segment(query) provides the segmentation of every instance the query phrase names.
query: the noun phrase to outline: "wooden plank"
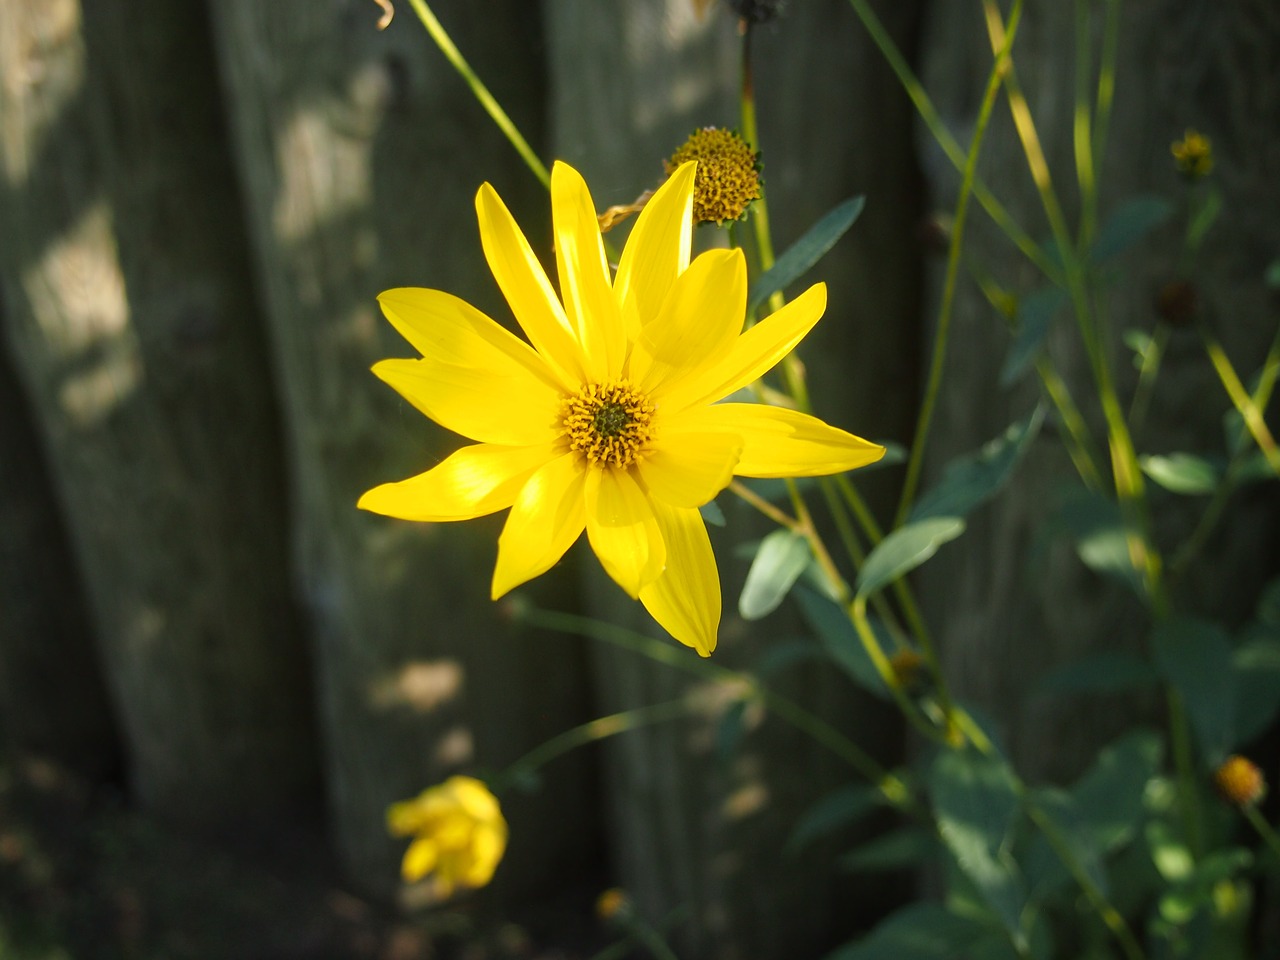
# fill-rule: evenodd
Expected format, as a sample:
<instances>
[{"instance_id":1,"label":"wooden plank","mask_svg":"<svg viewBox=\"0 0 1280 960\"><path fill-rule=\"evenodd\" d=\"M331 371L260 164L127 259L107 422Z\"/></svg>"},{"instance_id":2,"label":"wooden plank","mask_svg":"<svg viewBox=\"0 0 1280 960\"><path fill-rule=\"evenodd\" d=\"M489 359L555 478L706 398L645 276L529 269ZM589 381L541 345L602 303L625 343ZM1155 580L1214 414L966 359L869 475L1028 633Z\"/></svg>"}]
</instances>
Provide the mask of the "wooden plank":
<instances>
[{"instance_id":1,"label":"wooden plank","mask_svg":"<svg viewBox=\"0 0 1280 960\"><path fill-rule=\"evenodd\" d=\"M0 149L4 150L0 252L9 345L35 415L89 598L93 625L127 748L135 791L146 805L173 818L208 822L298 802L314 777L301 643L287 589L280 454L270 384L237 214L235 187L223 142L206 32L199 7L153 2L130 6L36 0L5 4L0 12Z\"/></svg>"},{"instance_id":2,"label":"wooden plank","mask_svg":"<svg viewBox=\"0 0 1280 960\"><path fill-rule=\"evenodd\" d=\"M482 181L491 180L533 237L546 233L546 193L520 163L403 3L391 28L379 34L374 3L315 4L307 0L231 0L210 5L220 53L289 436L297 571L314 643L332 825L344 859L357 879L372 889L391 890L404 844L385 836L384 807L460 770L500 769L533 745L585 718L584 671L577 646L518 628L488 594L501 517L464 524L414 524L356 511L357 497L371 486L424 471L464 442L429 422L367 371L378 358L416 355L379 314L375 298L382 289L406 285L445 288L505 321L508 317L480 249L472 198ZM536 143L543 111L535 7L513 0L498 4L438 3L436 13ZM544 889L548 862L571 876L581 863L596 820L582 798L585 768L570 761L536 795L508 797L513 840L498 879L510 889ZM533 586L532 595L551 599L571 583L558 573Z\"/></svg>"}]
</instances>

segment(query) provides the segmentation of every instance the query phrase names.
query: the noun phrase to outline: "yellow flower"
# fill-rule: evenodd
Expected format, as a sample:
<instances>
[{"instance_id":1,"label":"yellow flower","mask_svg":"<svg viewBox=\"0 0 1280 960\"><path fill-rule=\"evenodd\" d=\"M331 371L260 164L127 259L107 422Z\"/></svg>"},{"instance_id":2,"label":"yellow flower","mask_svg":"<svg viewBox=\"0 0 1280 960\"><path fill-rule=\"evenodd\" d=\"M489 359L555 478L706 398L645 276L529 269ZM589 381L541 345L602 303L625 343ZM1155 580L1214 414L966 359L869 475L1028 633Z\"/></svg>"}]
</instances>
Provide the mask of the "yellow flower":
<instances>
[{"instance_id":1,"label":"yellow flower","mask_svg":"<svg viewBox=\"0 0 1280 960\"><path fill-rule=\"evenodd\" d=\"M1212 147L1210 140L1194 129L1188 128L1185 132L1184 139L1171 143L1171 151L1180 172L1193 180L1209 175L1213 167Z\"/></svg>"},{"instance_id":2,"label":"yellow flower","mask_svg":"<svg viewBox=\"0 0 1280 960\"><path fill-rule=\"evenodd\" d=\"M415 836L402 860L402 875L406 882L414 882L430 874L434 874L440 894L447 897L458 887L479 888L490 881L505 850L508 828L497 800L484 783L471 777L453 776L444 783L428 789L413 799L393 804L387 811L387 827L394 836Z\"/></svg>"},{"instance_id":3,"label":"yellow flower","mask_svg":"<svg viewBox=\"0 0 1280 960\"><path fill-rule=\"evenodd\" d=\"M742 251L717 249L690 260L692 191L696 164L681 166L645 206L628 239L615 277L611 277L591 197L580 173L562 162L553 167L551 191L559 298L522 233L493 188L485 183L476 196L482 246L491 269L529 343L524 342L463 301L442 291L413 288L389 290L378 298L386 317L423 357L381 361L372 370L428 417L473 441L424 474L367 491L358 506L384 515L429 522L464 520L511 508L499 541L491 592L494 599L553 567L583 531L606 572L674 637L706 657L715 647L722 601L715 559L699 510L737 476L766 478L827 475L879 460L884 449L802 413L757 403L715 403L764 375L804 337L825 310L825 286L817 284L774 315L742 332L748 283Z\"/></svg>"}]
</instances>

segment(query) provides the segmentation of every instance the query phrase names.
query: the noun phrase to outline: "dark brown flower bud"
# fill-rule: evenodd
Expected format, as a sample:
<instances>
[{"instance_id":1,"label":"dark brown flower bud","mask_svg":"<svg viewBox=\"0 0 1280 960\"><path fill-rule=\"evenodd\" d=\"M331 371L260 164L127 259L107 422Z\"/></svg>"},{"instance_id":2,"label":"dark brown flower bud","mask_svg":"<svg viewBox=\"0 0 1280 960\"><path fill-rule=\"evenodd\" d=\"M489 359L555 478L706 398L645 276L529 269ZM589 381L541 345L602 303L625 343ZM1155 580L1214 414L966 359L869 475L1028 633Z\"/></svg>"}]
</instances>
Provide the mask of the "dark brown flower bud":
<instances>
[{"instance_id":1,"label":"dark brown flower bud","mask_svg":"<svg viewBox=\"0 0 1280 960\"><path fill-rule=\"evenodd\" d=\"M1199 294L1194 285L1184 280L1174 280L1163 285L1157 294L1155 306L1160 320L1173 328L1184 328L1191 325L1196 320L1200 311Z\"/></svg>"}]
</instances>

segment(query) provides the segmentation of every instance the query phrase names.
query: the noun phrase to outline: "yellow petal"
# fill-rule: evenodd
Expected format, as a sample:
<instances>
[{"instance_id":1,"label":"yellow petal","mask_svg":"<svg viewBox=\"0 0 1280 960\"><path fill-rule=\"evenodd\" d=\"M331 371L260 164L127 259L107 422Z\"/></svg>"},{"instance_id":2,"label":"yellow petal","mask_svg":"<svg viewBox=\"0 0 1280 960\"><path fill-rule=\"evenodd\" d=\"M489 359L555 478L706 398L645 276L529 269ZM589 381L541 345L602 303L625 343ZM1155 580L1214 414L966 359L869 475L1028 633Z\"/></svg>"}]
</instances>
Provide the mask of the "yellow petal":
<instances>
[{"instance_id":1,"label":"yellow petal","mask_svg":"<svg viewBox=\"0 0 1280 960\"><path fill-rule=\"evenodd\" d=\"M486 182L478 191L475 202L483 248L488 264L516 319L533 345L547 362L564 377L564 386L569 389L583 381L585 373L582 360L582 347L540 263L523 233L494 189Z\"/></svg>"},{"instance_id":2,"label":"yellow petal","mask_svg":"<svg viewBox=\"0 0 1280 960\"><path fill-rule=\"evenodd\" d=\"M654 517L654 507L629 471L596 467L588 470L586 486L586 528L590 543L605 570L634 600L641 588L658 577L665 563L665 552L661 535Z\"/></svg>"},{"instance_id":3,"label":"yellow petal","mask_svg":"<svg viewBox=\"0 0 1280 960\"><path fill-rule=\"evenodd\" d=\"M446 428L471 439L487 443L514 445L528 445L549 441L559 434L559 412L564 396L511 365L505 366L495 357L494 368L451 364L433 358L383 360L374 365L372 372L392 387L422 413Z\"/></svg>"},{"instance_id":4,"label":"yellow petal","mask_svg":"<svg viewBox=\"0 0 1280 960\"><path fill-rule=\"evenodd\" d=\"M705 369L696 370L663 388L661 400L669 411L718 400L753 382L784 358L809 332L824 312L826 304L826 285L818 283L782 308L740 335L723 358Z\"/></svg>"},{"instance_id":5,"label":"yellow petal","mask_svg":"<svg viewBox=\"0 0 1280 960\"><path fill-rule=\"evenodd\" d=\"M651 615L672 637L706 657L715 649L721 612L721 595L717 567L705 526L697 509L669 507L661 503L654 503L655 512L667 551L666 570L656 581L641 590L639 598Z\"/></svg>"},{"instance_id":6,"label":"yellow petal","mask_svg":"<svg viewBox=\"0 0 1280 960\"><path fill-rule=\"evenodd\" d=\"M387 291L379 298L387 318L424 354L422 360L388 360L375 365L374 371L426 415L449 429L480 441L524 445L550 438L563 393L555 377L537 352L464 301L440 291L410 288Z\"/></svg>"},{"instance_id":7,"label":"yellow petal","mask_svg":"<svg viewBox=\"0 0 1280 960\"><path fill-rule=\"evenodd\" d=\"M543 465L527 481L514 502L498 543L498 556L491 588L491 597L496 600L513 588L543 573L557 563L581 533L585 525L584 462L577 454L565 454Z\"/></svg>"},{"instance_id":8,"label":"yellow petal","mask_svg":"<svg viewBox=\"0 0 1280 960\"><path fill-rule=\"evenodd\" d=\"M652 497L676 507L699 507L711 500L730 483L744 443L737 434L663 430L658 441L637 468L642 483Z\"/></svg>"},{"instance_id":9,"label":"yellow petal","mask_svg":"<svg viewBox=\"0 0 1280 960\"><path fill-rule=\"evenodd\" d=\"M622 254L614 284L615 294L626 310L641 318L653 317L659 312L673 282L688 267L692 235L692 203L696 160L681 165L647 202L631 231Z\"/></svg>"},{"instance_id":10,"label":"yellow petal","mask_svg":"<svg viewBox=\"0 0 1280 960\"><path fill-rule=\"evenodd\" d=\"M585 181L575 169L558 161L552 170L551 187L556 254L561 294L568 320L583 347L587 378L599 382L617 378L621 371L626 347L620 308L614 295L595 209Z\"/></svg>"},{"instance_id":11,"label":"yellow petal","mask_svg":"<svg viewBox=\"0 0 1280 960\"><path fill-rule=\"evenodd\" d=\"M734 473L739 476L764 478L820 476L851 470L879 460L884 454L885 448L829 425L815 417L785 408L749 403L724 403L686 411L679 416L682 428L737 433L745 443Z\"/></svg>"},{"instance_id":12,"label":"yellow petal","mask_svg":"<svg viewBox=\"0 0 1280 960\"><path fill-rule=\"evenodd\" d=\"M439 859L439 846L432 837L421 837L412 842L406 851L402 863L401 873L404 880L411 883L421 879L435 868Z\"/></svg>"},{"instance_id":13,"label":"yellow petal","mask_svg":"<svg viewBox=\"0 0 1280 960\"><path fill-rule=\"evenodd\" d=\"M388 516L409 520L438 522L470 519L492 513L510 506L526 481L537 468L555 457L551 444L521 447L480 444L461 448L431 470L400 482L382 484L366 492L356 504L359 508Z\"/></svg>"},{"instance_id":14,"label":"yellow petal","mask_svg":"<svg viewBox=\"0 0 1280 960\"><path fill-rule=\"evenodd\" d=\"M675 282L657 314L650 319L643 318L631 360L630 377L644 392L655 393L664 381L677 378L686 371L711 366L723 358L736 341L743 325L747 295L747 274L744 256L740 249L708 251L697 257Z\"/></svg>"}]
</instances>

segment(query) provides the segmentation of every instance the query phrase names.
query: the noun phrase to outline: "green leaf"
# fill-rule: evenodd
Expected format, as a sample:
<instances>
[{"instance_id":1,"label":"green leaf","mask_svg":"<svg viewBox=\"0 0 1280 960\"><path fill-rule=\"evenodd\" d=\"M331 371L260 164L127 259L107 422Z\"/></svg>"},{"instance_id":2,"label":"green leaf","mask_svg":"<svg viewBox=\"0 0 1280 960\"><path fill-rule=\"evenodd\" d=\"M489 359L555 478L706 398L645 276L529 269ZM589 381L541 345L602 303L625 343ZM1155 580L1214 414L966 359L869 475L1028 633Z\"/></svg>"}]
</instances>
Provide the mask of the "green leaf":
<instances>
[{"instance_id":1,"label":"green leaf","mask_svg":"<svg viewBox=\"0 0 1280 960\"><path fill-rule=\"evenodd\" d=\"M1257 606L1256 616L1261 623L1280 626L1280 576L1268 582L1261 592Z\"/></svg>"},{"instance_id":2,"label":"green leaf","mask_svg":"<svg viewBox=\"0 0 1280 960\"><path fill-rule=\"evenodd\" d=\"M1139 457L1139 463L1144 473L1163 488L1177 494L1192 495L1205 495L1213 493L1223 478L1220 468L1205 458L1186 453L1173 453L1165 456L1156 455Z\"/></svg>"},{"instance_id":3,"label":"green leaf","mask_svg":"<svg viewBox=\"0 0 1280 960\"><path fill-rule=\"evenodd\" d=\"M855 823L882 805L884 797L875 787L865 784L856 784L841 788L827 795L808 808L798 819L784 848L786 852L793 855L798 853L815 840Z\"/></svg>"},{"instance_id":4,"label":"green leaf","mask_svg":"<svg viewBox=\"0 0 1280 960\"><path fill-rule=\"evenodd\" d=\"M1010 478L1016 465L1038 433L1043 419L1043 409L1038 407L1028 417L1009 426L1002 435L988 442L977 452L954 460L947 466L939 483L921 497L910 514L911 522L931 517L965 517L1002 488Z\"/></svg>"},{"instance_id":5,"label":"green leaf","mask_svg":"<svg viewBox=\"0 0 1280 960\"><path fill-rule=\"evenodd\" d=\"M1260 632L1241 643L1234 652L1233 661L1235 680L1236 717L1234 730L1236 743L1248 742L1267 728L1280 711L1280 638Z\"/></svg>"},{"instance_id":6,"label":"green leaf","mask_svg":"<svg viewBox=\"0 0 1280 960\"><path fill-rule=\"evenodd\" d=\"M808 564L811 556L810 546L805 538L789 530L780 529L768 534L760 544L746 578L739 600L739 612L744 620L757 620L771 613L779 606Z\"/></svg>"},{"instance_id":7,"label":"green leaf","mask_svg":"<svg viewBox=\"0 0 1280 960\"><path fill-rule=\"evenodd\" d=\"M1053 669L1040 678L1035 688L1037 693L1046 694L1116 693L1147 687L1158 683L1159 676L1149 662L1136 654L1123 651L1105 651L1080 658L1074 662Z\"/></svg>"},{"instance_id":8,"label":"green leaf","mask_svg":"<svg viewBox=\"0 0 1280 960\"><path fill-rule=\"evenodd\" d=\"M964 520L946 515L910 522L890 534L867 556L858 575L857 588L858 595L867 596L881 589L922 564L932 557L942 545L958 537L965 529Z\"/></svg>"},{"instance_id":9,"label":"green leaf","mask_svg":"<svg viewBox=\"0 0 1280 960\"><path fill-rule=\"evenodd\" d=\"M716 733L716 750L717 758L722 765L727 764L732 758L746 731L745 714L749 702L743 698L730 704L720 717Z\"/></svg>"},{"instance_id":10,"label":"green leaf","mask_svg":"<svg viewBox=\"0 0 1280 960\"><path fill-rule=\"evenodd\" d=\"M1055 316L1068 299L1066 293L1060 287L1050 286L1033 292L1018 302L1016 332L1001 372L999 381L1001 386L1007 387L1018 381L1033 364L1043 347Z\"/></svg>"},{"instance_id":11,"label":"green leaf","mask_svg":"<svg viewBox=\"0 0 1280 960\"><path fill-rule=\"evenodd\" d=\"M1174 617L1157 624L1153 632L1153 646L1156 662L1164 677L1180 693L1208 764L1214 767L1223 759L1234 741L1235 702L1235 684L1232 647L1224 630L1218 624L1188 617Z\"/></svg>"},{"instance_id":12,"label":"green leaf","mask_svg":"<svg viewBox=\"0 0 1280 960\"><path fill-rule=\"evenodd\" d=\"M1048 822L1060 843L1068 850L1079 868L1105 896L1108 891L1108 878L1103 865L1102 852L1094 832L1071 795L1055 787L1036 790L1033 800L1041 818ZM1023 861L1028 883L1038 899L1043 898L1073 877L1041 827Z\"/></svg>"},{"instance_id":13,"label":"green leaf","mask_svg":"<svg viewBox=\"0 0 1280 960\"><path fill-rule=\"evenodd\" d=\"M929 784L938 830L962 873L972 882L1012 938L1022 939L1020 918L1027 899L1021 876L1005 848L1019 812L1016 782L1008 766L1003 761L971 751L944 751L935 760L930 771Z\"/></svg>"},{"instance_id":14,"label":"green leaf","mask_svg":"<svg viewBox=\"0 0 1280 960\"><path fill-rule=\"evenodd\" d=\"M755 662L753 673L760 679L764 680L794 665L808 661L825 660L825 653L822 647L807 639L794 639L781 642L771 643Z\"/></svg>"},{"instance_id":15,"label":"green leaf","mask_svg":"<svg viewBox=\"0 0 1280 960\"><path fill-rule=\"evenodd\" d=\"M1188 249L1193 251L1197 249L1208 231L1217 219L1223 207L1223 196L1220 190L1215 186L1210 188L1202 203L1198 204L1193 216L1188 225L1186 237Z\"/></svg>"},{"instance_id":16,"label":"green leaf","mask_svg":"<svg viewBox=\"0 0 1280 960\"><path fill-rule=\"evenodd\" d=\"M1094 264L1099 264L1120 254L1132 247L1169 219L1173 212L1173 205L1162 197L1148 195L1134 198L1120 205L1100 229L1092 250L1091 259Z\"/></svg>"},{"instance_id":17,"label":"green leaf","mask_svg":"<svg viewBox=\"0 0 1280 960\"><path fill-rule=\"evenodd\" d=\"M1264 283L1273 290L1280 289L1280 257L1269 264L1264 274Z\"/></svg>"},{"instance_id":18,"label":"green leaf","mask_svg":"<svg viewBox=\"0 0 1280 960\"><path fill-rule=\"evenodd\" d=\"M1141 584L1130 559L1126 528L1118 505L1098 494L1088 491L1081 491L1062 506L1058 520L1069 532L1076 543L1076 551L1082 562L1093 571L1123 583L1137 593L1141 593Z\"/></svg>"},{"instance_id":19,"label":"green leaf","mask_svg":"<svg viewBox=\"0 0 1280 960\"><path fill-rule=\"evenodd\" d=\"M840 858L838 864L841 869L851 872L880 872L900 870L917 867L939 851L936 837L928 830L921 827L904 827L880 835Z\"/></svg>"},{"instance_id":20,"label":"green leaf","mask_svg":"<svg viewBox=\"0 0 1280 960\"><path fill-rule=\"evenodd\" d=\"M1133 839L1144 815L1144 798L1148 784L1158 773L1163 755L1163 741L1159 735L1149 730L1136 730L1128 733L1100 751L1094 765L1071 789L1071 795L1081 819L1091 831L1100 850L1104 853L1113 852Z\"/></svg>"},{"instance_id":21,"label":"green leaf","mask_svg":"<svg viewBox=\"0 0 1280 960\"><path fill-rule=\"evenodd\" d=\"M802 614L829 654L859 685L881 697L889 697L889 692L869 656L847 614L839 604L804 587L798 587L793 594ZM872 628L876 631L883 647L890 638L879 633L884 629L875 618L869 618Z\"/></svg>"},{"instance_id":22,"label":"green leaf","mask_svg":"<svg viewBox=\"0 0 1280 960\"><path fill-rule=\"evenodd\" d=\"M712 500L700 507L699 510L702 517L705 522L718 527L726 527L726 519L721 509L715 500Z\"/></svg>"},{"instance_id":23,"label":"green leaf","mask_svg":"<svg viewBox=\"0 0 1280 960\"><path fill-rule=\"evenodd\" d=\"M1135 369L1140 370L1145 366L1148 355L1153 348L1155 342L1152 336L1144 330L1131 328L1124 331L1122 337L1123 341L1134 353L1132 362Z\"/></svg>"},{"instance_id":24,"label":"green leaf","mask_svg":"<svg viewBox=\"0 0 1280 960\"><path fill-rule=\"evenodd\" d=\"M985 928L975 920L951 912L939 904L918 902L899 909L884 920L867 936L827 954L824 960L958 960L966 955L970 945L985 933Z\"/></svg>"},{"instance_id":25,"label":"green leaf","mask_svg":"<svg viewBox=\"0 0 1280 960\"><path fill-rule=\"evenodd\" d=\"M865 197L857 196L841 202L813 225L809 230L775 261L774 266L757 279L751 288L747 312L753 312L774 293L784 289L809 271L831 248L855 222L865 206Z\"/></svg>"}]
</instances>

